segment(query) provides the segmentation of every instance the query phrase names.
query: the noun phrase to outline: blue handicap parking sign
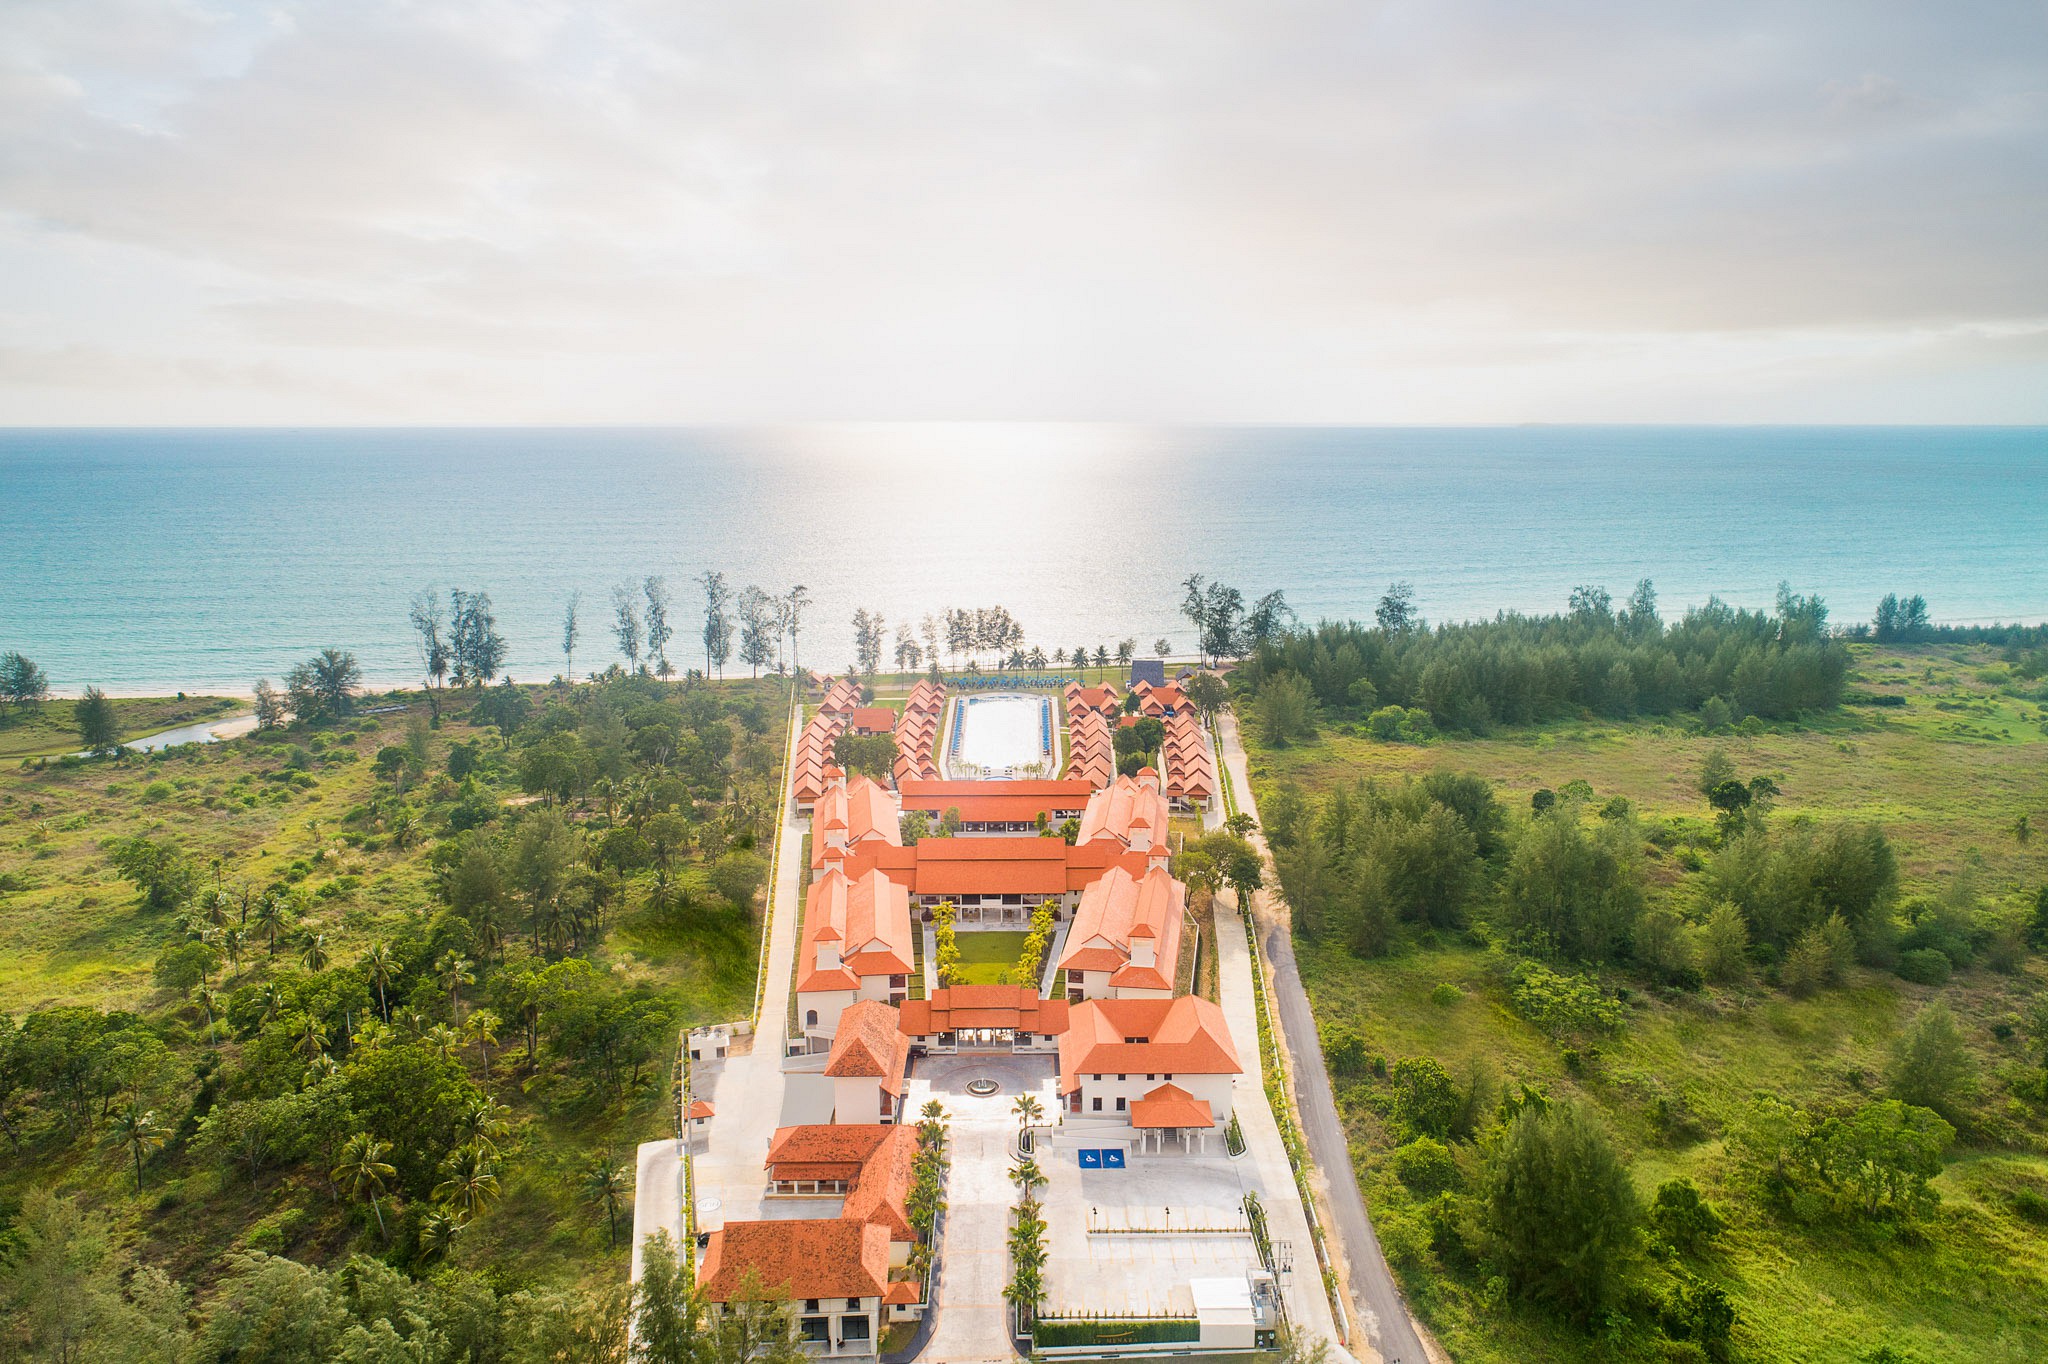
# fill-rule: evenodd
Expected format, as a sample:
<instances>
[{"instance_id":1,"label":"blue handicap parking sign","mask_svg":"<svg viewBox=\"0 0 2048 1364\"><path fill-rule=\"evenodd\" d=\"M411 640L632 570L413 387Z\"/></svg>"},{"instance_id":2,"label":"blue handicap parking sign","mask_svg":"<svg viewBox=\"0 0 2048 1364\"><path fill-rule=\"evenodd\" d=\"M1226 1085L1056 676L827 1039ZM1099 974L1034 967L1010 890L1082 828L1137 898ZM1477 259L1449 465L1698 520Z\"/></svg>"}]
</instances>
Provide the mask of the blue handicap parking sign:
<instances>
[{"instance_id":1,"label":"blue handicap parking sign","mask_svg":"<svg viewBox=\"0 0 2048 1364\"><path fill-rule=\"evenodd\" d=\"M1125 1152L1121 1149L1104 1149L1100 1152L1104 1168L1113 1169L1125 1169Z\"/></svg>"},{"instance_id":2,"label":"blue handicap parking sign","mask_svg":"<svg viewBox=\"0 0 2048 1364\"><path fill-rule=\"evenodd\" d=\"M1098 1169L1102 1167L1102 1151L1095 1149L1081 1149L1077 1152L1080 1169Z\"/></svg>"}]
</instances>

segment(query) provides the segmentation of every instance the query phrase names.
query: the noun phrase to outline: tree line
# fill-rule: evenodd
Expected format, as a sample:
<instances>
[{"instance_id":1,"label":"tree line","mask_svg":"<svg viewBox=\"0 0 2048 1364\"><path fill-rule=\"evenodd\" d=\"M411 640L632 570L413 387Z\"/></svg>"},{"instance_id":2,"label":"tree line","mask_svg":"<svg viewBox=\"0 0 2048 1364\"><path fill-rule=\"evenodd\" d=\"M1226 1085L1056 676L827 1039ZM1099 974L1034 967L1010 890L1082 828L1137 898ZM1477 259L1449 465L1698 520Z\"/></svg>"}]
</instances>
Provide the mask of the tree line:
<instances>
[{"instance_id":1,"label":"tree line","mask_svg":"<svg viewBox=\"0 0 2048 1364\"><path fill-rule=\"evenodd\" d=\"M1364 716L1390 736L1407 737L1421 726L1482 733L1499 724L1526 725L1588 713L1612 717L1710 712L1722 723L1749 715L1778 720L1838 705L1848 664L1847 647L1829 630L1822 600L1781 587L1773 612L1733 608L1713 598L1667 626L1657 614L1655 587L1645 579L1619 607L1603 588L1576 588L1564 613L1537 617L1503 614L1490 621L1431 627L1413 612L1412 598L1399 583L1383 598L1375 620L1277 626L1259 643L1246 638L1246 659L1231 677L1269 742L1281 744L1313 736L1320 714Z\"/></svg>"}]
</instances>

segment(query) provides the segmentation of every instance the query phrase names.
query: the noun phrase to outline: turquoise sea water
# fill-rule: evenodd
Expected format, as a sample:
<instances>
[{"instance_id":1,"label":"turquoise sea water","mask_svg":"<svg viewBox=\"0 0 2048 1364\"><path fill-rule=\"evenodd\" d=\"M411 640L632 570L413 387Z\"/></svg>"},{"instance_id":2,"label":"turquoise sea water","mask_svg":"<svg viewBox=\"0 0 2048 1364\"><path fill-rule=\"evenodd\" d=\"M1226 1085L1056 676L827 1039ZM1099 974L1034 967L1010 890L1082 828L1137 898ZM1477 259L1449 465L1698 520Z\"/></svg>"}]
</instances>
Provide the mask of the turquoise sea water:
<instances>
[{"instance_id":1,"label":"turquoise sea water","mask_svg":"<svg viewBox=\"0 0 2048 1364\"><path fill-rule=\"evenodd\" d=\"M1425 429L1179 428L992 425L719 429L0 431L0 646L30 653L67 692L92 683L123 693L248 687L325 644L354 649L374 681L397 682L415 673L406 603L425 584L488 589L520 679L560 671L560 613L570 591L583 594L579 674L617 657L606 628L611 584L663 573L680 603L671 658L699 664L697 573L719 567L735 585L805 583L814 602L800 640L803 662L838 669L850 660L856 606L908 621L951 605L1003 603L1045 649L1164 636L1190 649L1178 582L1192 571L1223 577L1253 596L1279 586L1303 617L1365 614L1391 579L1409 579L1431 620L1560 607L1573 584L1603 583L1619 598L1639 576L1654 578L1668 615L1713 593L1740 604L1767 604L1780 578L1827 597L1838 620L1865 619L1884 591L1923 592L1943 621L2048 618L2048 429L1605 428Z\"/></svg>"}]
</instances>

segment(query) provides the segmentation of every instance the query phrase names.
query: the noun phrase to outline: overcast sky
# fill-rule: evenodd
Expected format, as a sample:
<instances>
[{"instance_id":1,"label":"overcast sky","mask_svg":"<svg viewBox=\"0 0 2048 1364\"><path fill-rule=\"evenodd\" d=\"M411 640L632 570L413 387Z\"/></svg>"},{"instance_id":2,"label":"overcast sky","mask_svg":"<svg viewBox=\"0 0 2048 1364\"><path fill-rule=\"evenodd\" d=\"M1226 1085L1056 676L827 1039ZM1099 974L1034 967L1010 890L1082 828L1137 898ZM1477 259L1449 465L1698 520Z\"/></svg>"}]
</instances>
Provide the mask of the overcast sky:
<instances>
[{"instance_id":1,"label":"overcast sky","mask_svg":"<svg viewBox=\"0 0 2048 1364\"><path fill-rule=\"evenodd\" d=\"M1319 422L1679 421L2048 422L2048 7L2033 3L1549 3L1070 0L779 3L774 0L335 0L5 0L0 3L0 423L667 422L882 418L1038 418Z\"/></svg>"}]
</instances>

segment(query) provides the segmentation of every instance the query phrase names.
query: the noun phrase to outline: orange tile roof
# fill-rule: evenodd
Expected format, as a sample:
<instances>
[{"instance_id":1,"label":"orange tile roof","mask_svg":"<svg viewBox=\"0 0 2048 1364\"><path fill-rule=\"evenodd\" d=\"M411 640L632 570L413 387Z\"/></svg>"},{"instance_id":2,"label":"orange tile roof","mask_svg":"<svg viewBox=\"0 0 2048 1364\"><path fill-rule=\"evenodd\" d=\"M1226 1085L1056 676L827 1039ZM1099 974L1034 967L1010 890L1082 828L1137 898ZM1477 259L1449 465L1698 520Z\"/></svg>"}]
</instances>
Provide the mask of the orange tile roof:
<instances>
[{"instance_id":1,"label":"orange tile roof","mask_svg":"<svg viewBox=\"0 0 2048 1364\"><path fill-rule=\"evenodd\" d=\"M902 809L940 813L957 806L964 822L1031 822L1042 812L1084 810L1093 789L1088 782L1076 780L1022 780L1006 781L898 780Z\"/></svg>"},{"instance_id":2,"label":"orange tile roof","mask_svg":"<svg viewBox=\"0 0 2048 1364\"><path fill-rule=\"evenodd\" d=\"M697 1276L706 1300L727 1303L740 1295L750 1270L768 1295L795 1299L881 1297L887 1289L889 1267L889 1233L885 1226L849 1218L729 1222L711 1233Z\"/></svg>"},{"instance_id":3,"label":"orange tile roof","mask_svg":"<svg viewBox=\"0 0 2048 1364\"><path fill-rule=\"evenodd\" d=\"M892 1095L900 1092L908 1057L908 1039L899 1031L897 1009L878 1001L868 1000L855 1002L841 1013L824 1073L830 1078L879 1078L883 1088Z\"/></svg>"},{"instance_id":4,"label":"orange tile roof","mask_svg":"<svg viewBox=\"0 0 2048 1364\"><path fill-rule=\"evenodd\" d=\"M899 1280L888 1283L884 1301L892 1305L905 1305L918 1303L922 1300L920 1284L912 1280Z\"/></svg>"},{"instance_id":5,"label":"orange tile roof","mask_svg":"<svg viewBox=\"0 0 2048 1364\"><path fill-rule=\"evenodd\" d=\"M1116 866L1083 891L1059 966L1067 970L1110 970L1112 986L1170 990L1174 988L1187 890L1163 867L1153 867L1138 875ZM1134 939L1152 939L1156 961L1149 967L1132 962Z\"/></svg>"},{"instance_id":6,"label":"orange tile roof","mask_svg":"<svg viewBox=\"0 0 2048 1364\"><path fill-rule=\"evenodd\" d=\"M1135 874L1145 870L1144 855L1131 853L1106 840L1071 847L1059 839L986 836L923 839L909 848L872 843L854 849L846 862L849 875L879 870L915 895L942 897L1000 894L1060 895L1085 888L1112 866L1122 865Z\"/></svg>"},{"instance_id":7,"label":"orange tile roof","mask_svg":"<svg viewBox=\"0 0 2048 1364\"><path fill-rule=\"evenodd\" d=\"M844 1166L852 1177L890 1133L905 1130L892 1124L809 1124L779 1128L774 1132L765 1162L770 1169L785 1164Z\"/></svg>"},{"instance_id":8,"label":"orange tile roof","mask_svg":"<svg viewBox=\"0 0 2048 1364\"><path fill-rule=\"evenodd\" d=\"M991 1028L1054 1036L1067 1030L1070 1006L1065 999L1042 999L1030 987L1009 985L962 985L937 988L927 1000L907 1000L900 1008L900 1029L911 1037L926 1037L966 1028Z\"/></svg>"},{"instance_id":9,"label":"orange tile roof","mask_svg":"<svg viewBox=\"0 0 2048 1364\"><path fill-rule=\"evenodd\" d=\"M834 835L842 835L848 843L856 844L876 839L900 844L900 818L886 788L864 776L857 775L821 790L815 801L812 814L814 837L813 867L822 866L828 838Z\"/></svg>"},{"instance_id":10,"label":"orange tile roof","mask_svg":"<svg viewBox=\"0 0 2048 1364\"><path fill-rule=\"evenodd\" d=\"M1132 1127L1147 1129L1213 1128L1215 1124L1209 1105L1178 1086L1168 1082L1149 1092L1129 1106Z\"/></svg>"},{"instance_id":11,"label":"orange tile roof","mask_svg":"<svg viewBox=\"0 0 2048 1364\"><path fill-rule=\"evenodd\" d=\"M686 1114L687 1119L708 1119L715 1116L715 1107L709 1100L697 1099L690 1104Z\"/></svg>"},{"instance_id":12,"label":"orange tile roof","mask_svg":"<svg viewBox=\"0 0 2048 1364\"><path fill-rule=\"evenodd\" d=\"M848 716L849 726L853 732L860 734L884 734L893 732L899 717L895 710L882 706L861 706L853 709Z\"/></svg>"},{"instance_id":13,"label":"orange tile roof","mask_svg":"<svg viewBox=\"0 0 2048 1364\"><path fill-rule=\"evenodd\" d=\"M913 926L910 915L908 890L872 866L850 877L835 864L830 866L808 889L798 963L799 991L857 988L858 982L837 983L841 971L855 977L909 974L914 959ZM819 967L819 944L838 943L841 954L840 967ZM868 850L894 847L878 839L859 848ZM814 977L830 983L812 984Z\"/></svg>"},{"instance_id":14,"label":"orange tile roof","mask_svg":"<svg viewBox=\"0 0 2048 1364\"><path fill-rule=\"evenodd\" d=\"M1081 1073L1234 1075L1242 1072L1224 1016L1216 1005L1195 995L1166 999L1097 999L1072 1006L1068 1030L1059 1043L1061 1094L1077 1090Z\"/></svg>"},{"instance_id":15,"label":"orange tile roof","mask_svg":"<svg viewBox=\"0 0 2048 1364\"><path fill-rule=\"evenodd\" d=\"M1149 850L1155 840L1164 836L1171 824L1165 796L1155 781L1120 775L1109 786L1096 792L1089 802L1081 820L1078 841L1084 843L1100 838L1112 838L1131 846Z\"/></svg>"},{"instance_id":16,"label":"orange tile roof","mask_svg":"<svg viewBox=\"0 0 2048 1364\"><path fill-rule=\"evenodd\" d=\"M828 712L849 712L861 705L862 697L861 688L849 678L839 678L832 683L820 705L820 710Z\"/></svg>"},{"instance_id":17,"label":"orange tile roof","mask_svg":"<svg viewBox=\"0 0 2048 1364\"><path fill-rule=\"evenodd\" d=\"M848 1192L842 1205L841 1216L884 1226L893 1242L913 1242L919 1239L910 1222L906 1202L913 1181L915 1157L918 1147L918 1130L912 1125L889 1125L888 1134L862 1166L852 1188Z\"/></svg>"}]
</instances>

